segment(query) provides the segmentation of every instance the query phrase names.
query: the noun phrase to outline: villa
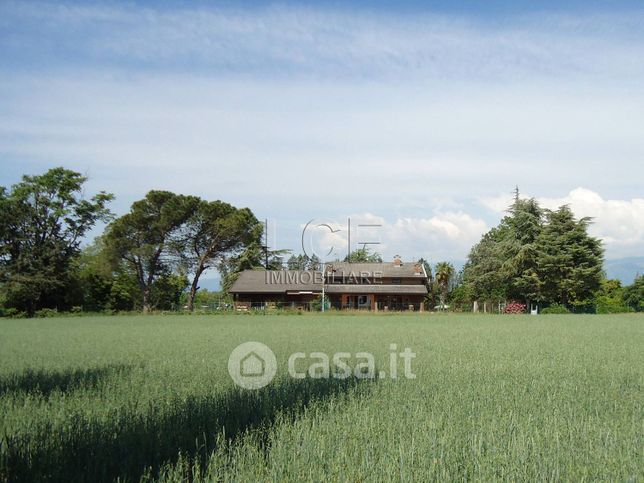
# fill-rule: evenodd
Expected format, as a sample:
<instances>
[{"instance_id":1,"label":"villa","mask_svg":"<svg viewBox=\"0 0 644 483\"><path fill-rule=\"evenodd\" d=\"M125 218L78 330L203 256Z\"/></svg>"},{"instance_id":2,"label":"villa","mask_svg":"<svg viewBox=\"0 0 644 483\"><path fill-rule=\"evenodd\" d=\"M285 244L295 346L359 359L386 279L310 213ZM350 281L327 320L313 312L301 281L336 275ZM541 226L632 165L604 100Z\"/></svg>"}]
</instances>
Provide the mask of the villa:
<instances>
[{"instance_id":1,"label":"villa","mask_svg":"<svg viewBox=\"0 0 644 483\"><path fill-rule=\"evenodd\" d=\"M331 307L338 309L359 309L377 311L402 310L423 311L423 301L427 294L428 277L422 264L414 262L404 262L397 255L392 262L372 263L360 263L332 262L325 265L324 271L305 271L283 270L274 271L258 270L248 270L241 272L230 290L237 310L247 310L251 308L278 307L307 308L313 302L320 299L323 289Z\"/></svg>"}]
</instances>

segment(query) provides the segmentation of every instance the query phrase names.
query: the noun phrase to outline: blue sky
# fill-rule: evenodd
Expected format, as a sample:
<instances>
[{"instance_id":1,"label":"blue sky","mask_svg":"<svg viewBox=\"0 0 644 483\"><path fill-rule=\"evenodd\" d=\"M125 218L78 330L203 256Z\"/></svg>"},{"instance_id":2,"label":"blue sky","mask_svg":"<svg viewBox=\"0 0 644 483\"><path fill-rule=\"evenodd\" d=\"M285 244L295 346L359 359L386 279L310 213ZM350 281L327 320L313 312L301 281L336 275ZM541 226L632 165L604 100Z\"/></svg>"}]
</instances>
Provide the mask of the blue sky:
<instances>
[{"instance_id":1,"label":"blue sky","mask_svg":"<svg viewBox=\"0 0 644 483\"><path fill-rule=\"evenodd\" d=\"M644 237L644 7L641 2L279 2L126 2L0 2L0 186L15 183L23 173L36 173L61 164L89 175L88 193L104 188L117 196L113 208L119 215L150 189L168 189L248 206L261 218L270 218L275 245L298 250L301 227L312 218L378 223L384 257L399 253L407 258L464 259L470 246L499 219L515 185L550 207L569 202L579 216L595 216L594 234L603 238L609 258L643 255ZM342 247L343 239L328 241Z\"/></svg>"}]
</instances>

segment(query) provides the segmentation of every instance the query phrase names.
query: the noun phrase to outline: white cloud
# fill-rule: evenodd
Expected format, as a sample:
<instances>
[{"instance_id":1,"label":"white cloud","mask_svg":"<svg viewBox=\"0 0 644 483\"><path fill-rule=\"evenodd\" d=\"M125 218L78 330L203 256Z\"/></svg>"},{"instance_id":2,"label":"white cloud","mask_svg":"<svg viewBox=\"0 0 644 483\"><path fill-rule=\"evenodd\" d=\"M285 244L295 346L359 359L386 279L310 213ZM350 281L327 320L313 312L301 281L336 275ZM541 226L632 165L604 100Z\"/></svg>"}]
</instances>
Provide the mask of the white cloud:
<instances>
[{"instance_id":1,"label":"white cloud","mask_svg":"<svg viewBox=\"0 0 644 483\"><path fill-rule=\"evenodd\" d=\"M52 77L38 80L27 76L14 81L0 81L0 92L4 92L5 114L0 122L0 154L10 160L34 159L43 164L64 164L117 178L117 189L127 188L127 197L158 185L207 194L210 189L221 190L221 196L244 192L260 196L318 196L317 189L330 194L329 203L345 204L355 198L383 199L390 206L392 198L481 196L490 190L511 187L521 178L534 188L569 189L570 180L589 186L630 184L644 173L640 160L644 154L644 142L639 127L644 125L644 98L596 91L593 103L587 103L587 93L572 94L540 87L471 86L467 92L440 82L424 89L412 83L405 86L408 97L402 99L399 86L383 84L329 84L310 82L236 82L187 76L122 79ZM632 173L628 178L606 178L607 165Z\"/></svg>"},{"instance_id":2,"label":"white cloud","mask_svg":"<svg viewBox=\"0 0 644 483\"><path fill-rule=\"evenodd\" d=\"M564 204L569 205L577 217L593 217L593 222L588 231L593 235L600 238L604 241L608 258L632 256L641 256L644 245L644 198L635 198L628 200L615 200L605 199L596 192L582 187L578 187L562 197L536 197L542 207L549 209L555 209ZM502 195L497 197L487 197L481 199L481 203L491 210L500 214L511 204L511 196Z\"/></svg>"},{"instance_id":3,"label":"white cloud","mask_svg":"<svg viewBox=\"0 0 644 483\"><path fill-rule=\"evenodd\" d=\"M340 217L334 220L320 219L315 221L316 229L311 230L311 225L306 228L306 250L310 247L323 258L332 247L335 251L326 259L343 258L346 253L348 242L348 229L347 218L351 219L351 241L352 251L366 243L377 243L367 245L369 249L379 253L386 259L391 259L397 254L407 261L415 260L421 257L435 262L443 260L462 260L474 243L478 242L481 236L488 228L485 222L462 212L441 212L427 218L403 218L389 219L369 213L356 214ZM306 225L299 225L303 230Z\"/></svg>"},{"instance_id":4,"label":"white cloud","mask_svg":"<svg viewBox=\"0 0 644 483\"><path fill-rule=\"evenodd\" d=\"M489 229L484 220L475 218L465 212L446 212L436 214L429 218L406 218L398 219L387 228L387 246L391 249L400 251L410 257L417 253L433 261L463 259L473 244L477 243L482 235Z\"/></svg>"},{"instance_id":5,"label":"white cloud","mask_svg":"<svg viewBox=\"0 0 644 483\"><path fill-rule=\"evenodd\" d=\"M475 200L514 186L551 197L581 185L618 201L575 200L577 205L592 209L598 229L614 253L642 254L641 217L634 197L642 191L644 148L644 38L641 13L573 17L540 15L513 18L500 22L424 14L394 15L286 6L247 9L107 7L0 1L0 164L0 185L15 182L19 174L63 165L91 176L90 190L105 189L117 195L115 210L119 213L150 189L168 189L251 207L258 216L281 219L288 247L299 249L298 225L314 216L334 216L338 213L376 213L382 216L384 254L462 259L493 219L482 219Z\"/></svg>"}]
</instances>

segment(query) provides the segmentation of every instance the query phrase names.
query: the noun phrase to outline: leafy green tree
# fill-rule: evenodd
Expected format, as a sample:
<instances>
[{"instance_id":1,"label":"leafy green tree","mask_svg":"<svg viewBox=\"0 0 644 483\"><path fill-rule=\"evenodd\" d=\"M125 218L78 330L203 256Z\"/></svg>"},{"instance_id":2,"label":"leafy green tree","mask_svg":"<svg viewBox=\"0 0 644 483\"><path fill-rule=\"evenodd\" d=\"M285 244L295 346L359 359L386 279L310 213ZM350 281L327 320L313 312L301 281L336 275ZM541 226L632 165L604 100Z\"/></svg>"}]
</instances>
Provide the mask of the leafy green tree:
<instances>
[{"instance_id":1,"label":"leafy green tree","mask_svg":"<svg viewBox=\"0 0 644 483\"><path fill-rule=\"evenodd\" d=\"M171 250L172 240L194 212L199 203L199 198L175 194L167 191L150 191L145 198L132 204L130 212L109 224L105 238L106 244L113 254L125 262L135 275L140 292L142 311L147 312L153 308L152 288L157 278L168 273L170 268L176 261L175 253Z\"/></svg>"},{"instance_id":2,"label":"leafy green tree","mask_svg":"<svg viewBox=\"0 0 644 483\"><path fill-rule=\"evenodd\" d=\"M79 282L79 292L82 297L82 308L86 311L131 311L137 309L141 309L140 292L135 273L127 262L115 256L114 252L108 247L104 236L99 236L89 245L82 250L77 262L77 275Z\"/></svg>"},{"instance_id":3,"label":"leafy green tree","mask_svg":"<svg viewBox=\"0 0 644 483\"><path fill-rule=\"evenodd\" d=\"M310 258L307 254L293 255L286 261L286 266L288 270L316 270L320 269L320 259L314 253Z\"/></svg>"},{"instance_id":4,"label":"leafy green tree","mask_svg":"<svg viewBox=\"0 0 644 483\"><path fill-rule=\"evenodd\" d=\"M150 296L151 306L158 310L178 310L180 307L181 298L189 284L188 278L182 274L167 271L158 276L153 283L150 292Z\"/></svg>"},{"instance_id":5,"label":"leafy green tree","mask_svg":"<svg viewBox=\"0 0 644 483\"><path fill-rule=\"evenodd\" d=\"M293 255L287 260L286 265L289 270L306 270L308 265L308 257L305 255Z\"/></svg>"},{"instance_id":6,"label":"leafy green tree","mask_svg":"<svg viewBox=\"0 0 644 483\"><path fill-rule=\"evenodd\" d=\"M37 310L44 308L66 309L69 289L73 284L73 262L80 252L80 244L85 234L99 221L109 221L111 214L107 207L113 196L102 191L88 200L83 198L83 186L87 179L79 173L59 167L51 169L42 175L26 176L9 190L0 186L0 274L7 305L32 314Z\"/></svg>"},{"instance_id":7,"label":"leafy green tree","mask_svg":"<svg viewBox=\"0 0 644 483\"><path fill-rule=\"evenodd\" d=\"M644 312L644 274L636 278L633 284L624 288L622 296L623 303L635 311L640 312Z\"/></svg>"},{"instance_id":8,"label":"leafy green tree","mask_svg":"<svg viewBox=\"0 0 644 483\"><path fill-rule=\"evenodd\" d=\"M582 305L591 302L595 293L600 287L602 278L603 252L601 241L588 235L587 230L590 222L589 218L576 219L568 206L564 205L555 211L548 211L546 215L546 224L537 241L538 261L539 276L542 281L542 289L543 298L549 302L567 305Z\"/></svg>"},{"instance_id":9,"label":"leafy green tree","mask_svg":"<svg viewBox=\"0 0 644 483\"><path fill-rule=\"evenodd\" d=\"M344 258L344 262L357 263L382 263L382 259L379 253L373 252L367 247L365 247L352 251L350 255L348 255Z\"/></svg>"},{"instance_id":10,"label":"leafy green tree","mask_svg":"<svg viewBox=\"0 0 644 483\"><path fill-rule=\"evenodd\" d=\"M468 289L466 293L472 295L472 300L498 300L506 298L509 287L501 269L505 259L502 243L509 229L506 225L501 225L484 234L480 242L471 249L468 259L463 269L463 280Z\"/></svg>"},{"instance_id":11,"label":"leafy green tree","mask_svg":"<svg viewBox=\"0 0 644 483\"><path fill-rule=\"evenodd\" d=\"M628 312L632 310L628 305L624 303L623 296L624 291L619 280L611 279L603 279L599 290L595 295L594 302L596 313L619 313Z\"/></svg>"},{"instance_id":12,"label":"leafy green tree","mask_svg":"<svg viewBox=\"0 0 644 483\"><path fill-rule=\"evenodd\" d=\"M210 291L206 289L200 289L197 293L194 302L195 308L203 308L214 309L221 308L223 305L231 302L231 298L221 292L215 291ZM184 306L187 302L187 293L182 294L182 302Z\"/></svg>"},{"instance_id":13,"label":"leafy green tree","mask_svg":"<svg viewBox=\"0 0 644 483\"><path fill-rule=\"evenodd\" d=\"M470 311L472 302L474 298L471 285L459 284L453 288L450 297L450 303L453 309L461 311Z\"/></svg>"},{"instance_id":14,"label":"leafy green tree","mask_svg":"<svg viewBox=\"0 0 644 483\"><path fill-rule=\"evenodd\" d=\"M103 238L99 236L95 239L93 243L84 248L80 254L77 261L77 274L79 281L79 289L82 299L82 308L86 311L102 311L110 308L110 297L117 267L116 261L110 257L108 252L105 248Z\"/></svg>"},{"instance_id":15,"label":"leafy green tree","mask_svg":"<svg viewBox=\"0 0 644 483\"><path fill-rule=\"evenodd\" d=\"M261 242L262 226L248 208L240 209L221 201L200 201L174 241L173 246L182 266L186 272L192 275L187 301L187 307L191 312L194 307L194 300L198 289L199 280L204 271L216 265L226 257L234 256L251 244L257 244Z\"/></svg>"},{"instance_id":16,"label":"leafy green tree","mask_svg":"<svg viewBox=\"0 0 644 483\"><path fill-rule=\"evenodd\" d=\"M115 273L110 290L109 299L107 309L117 312L124 311L141 310L141 293L136 274L127 267L120 269Z\"/></svg>"},{"instance_id":17,"label":"leafy green tree","mask_svg":"<svg viewBox=\"0 0 644 483\"><path fill-rule=\"evenodd\" d=\"M258 243L254 242L246 246L242 252L235 256L227 257L223 257L218 265L218 270L221 275L221 281L222 291L227 294L241 271L246 270L282 270L284 267L284 255L288 254L290 251L286 249L271 250Z\"/></svg>"},{"instance_id":18,"label":"leafy green tree","mask_svg":"<svg viewBox=\"0 0 644 483\"><path fill-rule=\"evenodd\" d=\"M309 270L321 270L321 261L317 255L315 254L314 254L310 257L306 256L308 261L307 264L306 269Z\"/></svg>"}]
</instances>

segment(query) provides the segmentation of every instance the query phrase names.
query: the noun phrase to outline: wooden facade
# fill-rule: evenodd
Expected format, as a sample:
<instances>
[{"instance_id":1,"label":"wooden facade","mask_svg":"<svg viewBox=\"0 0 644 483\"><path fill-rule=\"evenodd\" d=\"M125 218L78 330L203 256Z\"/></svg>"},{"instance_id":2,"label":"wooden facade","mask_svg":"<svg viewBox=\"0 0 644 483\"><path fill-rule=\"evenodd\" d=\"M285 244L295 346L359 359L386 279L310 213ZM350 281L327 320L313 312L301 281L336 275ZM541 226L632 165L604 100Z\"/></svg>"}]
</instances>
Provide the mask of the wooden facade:
<instances>
[{"instance_id":1,"label":"wooden facade","mask_svg":"<svg viewBox=\"0 0 644 483\"><path fill-rule=\"evenodd\" d=\"M423 302L427 294L427 275L421 265L415 263L407 264L397 258L391 263L351 263L339 262L327 264L324 273L317 271L255 271L251 270L242 272L230 291L233 295L236 309L243 310L274 307L306 309L311 307L312 303L320 300L323 287L331 307L338 309L350 309L380 311L423 311Z\"/></svg>"}]
</instances>

